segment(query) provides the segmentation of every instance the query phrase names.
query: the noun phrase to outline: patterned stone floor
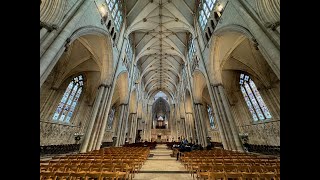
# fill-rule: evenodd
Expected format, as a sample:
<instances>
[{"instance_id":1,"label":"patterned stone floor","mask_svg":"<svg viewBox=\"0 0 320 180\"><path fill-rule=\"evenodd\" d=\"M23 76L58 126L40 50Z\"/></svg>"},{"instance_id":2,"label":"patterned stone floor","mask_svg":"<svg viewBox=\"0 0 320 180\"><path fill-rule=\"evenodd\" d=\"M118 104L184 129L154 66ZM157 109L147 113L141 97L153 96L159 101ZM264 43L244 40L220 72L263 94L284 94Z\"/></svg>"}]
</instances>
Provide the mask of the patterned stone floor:
<instances>
[{"instance_id":1,"label":"patterned stone floor","mask_svg":"<svg viewBox=\"0 0 320 180\"><path fill-rule=\"evenodd\" d=\"M150 154L153 154L153 156L148 158L148 159L142 167L139 173L135 175L134 180L192 180L192 179L191 175L190 175L179 161L178 160L177 162L175 157L171 157L172 150L167 149L166 144L156 145L156 149L150 151Z\"/></svg>"}]
</instances>

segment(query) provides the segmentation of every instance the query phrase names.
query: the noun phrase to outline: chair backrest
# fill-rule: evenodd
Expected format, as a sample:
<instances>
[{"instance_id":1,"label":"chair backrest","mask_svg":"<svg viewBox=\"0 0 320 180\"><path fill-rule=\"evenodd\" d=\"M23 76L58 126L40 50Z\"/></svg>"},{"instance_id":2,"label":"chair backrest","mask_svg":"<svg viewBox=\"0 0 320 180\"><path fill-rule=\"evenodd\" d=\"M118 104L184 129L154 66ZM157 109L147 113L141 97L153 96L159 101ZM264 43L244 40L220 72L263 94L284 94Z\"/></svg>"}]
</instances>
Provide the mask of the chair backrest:
<instances>
[{"instance_id":1,"label":"chair backrest","mask_svg":"<svg viewBox=\"0 0 320 180\"><path fill-rule=\"evenodd\" d=\"M53 172L40 172L40 180L50 179L55 180L56 176L55 178L55 173Z\"/></svg>"},{"instance_id":2,"label":"chair backrest","mask_svg":"<svg viewBox=\"0 0 320 180\"><path fill-rule=\"evenodd\" d=\"M117 172L102 172L101 175L101 179L107 178L108 179L112 178L110 179L112 180L118 180L119 173Z\"/></svg>"},{"instance_id":3,"label":"chair backrest","mask_svg":"<svg viewBox=\"0 0 320 180\"><path fill-rule=\"evenodd\" d=\"M54 175L56 175L56 179L62 180L65 179L70 180L71 178L70 173L68 172L58 172Z\"/></svg>"},{"instance_id":4,"label":"chair backrest","mask_svg":"<svg viewBox=\"0 0 320 180\"><path fill-rule=\"evenodd\" d=\"M86 173L85 176L86 180L90 178L92 178L96 179L97 178L99 180L101 179L101 173L93 172L89 172L91 173Z\"/></svg>"},{"instance_id":5,"label":"chair backrest","mask_svg":"<svg viewBox=\"0 0 320 180\"><path fill-rule=\"evenodd\" d=\"M225 172L225 178L227 179L231 178L233 180L237 179L238 180L242 180L242 173L236 172Z\"/></svg>"},{"instance_id":6,"label":"chair backrest","mask_svg":"<svg viewBox=\"0 0 320 180\"><path fill-rule=\"evenodd\" d=\"M235 165L225 165L224 167L224 171L227 172L237 172L237 166Z\"/></svg>"},{"instance_id":7,"label":"chair backrest","mask_svg":"<svg viewBox=\"0 0 320 180\"><path fill-rule=\"evenodd\" d=\"M260 180L274 180L276 176L276 174L274 173L260 173L259 176Z\"/></svg>"},{"instance_id":8,"label":"chair backrest","mask_svg":"<svg viewBox=\"0 0 320 180\"><path fill-rule=\"evenodd\" d=\"M224 166L222 165L213 165L212 170L212 171L217 172L223 172L224 170Z\"/></svg>"},{"instance_id":9,"label":"chair backrest","mask_svg":"<svg viewBox=\"0 0 320 180\"><path fill-rule=\"evenodd\" d=\"M257 173L242 173L242 176L243 180L258 180L259 178L259 174Z\"/></svg>"},{"instance_id":10,"label":"chair backrest","mask_svg":"<svg viewBox=\"0 0 320 180\"><path fill-rule=\"evenodd\" d=\"M218 179L227 180L225 177L225 173L223 172L209 172L208 176L208 180L217 180Z\"/></svg>"}]
</instances>

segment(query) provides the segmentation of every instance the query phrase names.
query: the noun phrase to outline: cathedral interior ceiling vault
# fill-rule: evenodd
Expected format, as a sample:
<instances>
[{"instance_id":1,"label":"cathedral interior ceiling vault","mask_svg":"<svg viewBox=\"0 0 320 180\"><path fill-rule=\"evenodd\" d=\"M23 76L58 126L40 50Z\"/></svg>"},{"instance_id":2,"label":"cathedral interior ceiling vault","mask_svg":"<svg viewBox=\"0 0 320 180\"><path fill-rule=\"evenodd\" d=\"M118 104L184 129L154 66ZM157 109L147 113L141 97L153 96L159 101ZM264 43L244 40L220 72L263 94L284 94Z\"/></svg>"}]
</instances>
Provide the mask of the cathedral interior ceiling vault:
<instances>
[{"instance_id":1,"label":"cathedral interior ceiling vault","mask_svg":"<svg viewBox=\"0 0 320 180\"><path fill-rule=\"evenodd\" d=\"M195 7L195 1L174 0L176 1L160 0L147 1L145 0L139 0L137 1L129 1L126 3L127 19L128 27L126 33L132 41L136 57L135 62L140 72L139 82L143 82L144 86L142 87L147 93L149 97L160 90L172 96L177 92L177 85L182 78L181 73L183 66L185 66L186 58L184 54L187 50L187 43L189 36L194 35L193 24L193 15L195 10L190 7Z\"/></svg>"}]
</instances>

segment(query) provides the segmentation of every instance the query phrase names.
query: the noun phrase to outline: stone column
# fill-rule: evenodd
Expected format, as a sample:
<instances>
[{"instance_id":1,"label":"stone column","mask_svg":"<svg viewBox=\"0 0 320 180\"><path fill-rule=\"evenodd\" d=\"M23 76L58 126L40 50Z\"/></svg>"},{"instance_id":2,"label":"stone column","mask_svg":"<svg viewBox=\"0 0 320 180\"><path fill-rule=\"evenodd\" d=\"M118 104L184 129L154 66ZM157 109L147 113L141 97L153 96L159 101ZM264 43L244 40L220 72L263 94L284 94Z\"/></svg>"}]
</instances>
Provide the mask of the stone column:
<instances>
[{"instance_id":1,"label":"stone column","mask_svg":"<svg viewBox=\"0 0 320 180\"><path fill-rule=\"evenodd\" d=\"M219 90L220 94L225 111L228 119L229 125L230 123L231 132L235 142L236 148L235 150L242 151L243 151L243 146L240 139L237 128L234 121L232 114L231 114L229 102L228 103L227 99L224 88L223 89L222 85L219 85L218 88L218 92Z\"/></svg>"},{"instance_id":2,"label":"stone column","mask_svg":"<svg viewBox=\"0 0 320 180\"><path fill-rule=\"evenodd\" d=\"M97 113L100 103L104 89L104 86L99 86L98 93L98 95L94 103L91 116L90 117L88 126L86 131L86 135L85 136L81 147L80 152L87 152L87 150L91 133L92 133L93 125L94 125Z\"/></svg>"},{"instance_id":3,"label":"stone column","mask_svg":"<svg viewBox=\"0 0 320 180\"><path fill-rule=\"evenodd\" d=\"M97 138L101 128L102 118L101 116L103 115L105 103L106 103L106 99L108 94L108 90L109 88L105 85L103 86L105 87L104 90L103 95L101 101L97 115L95 124L93 130L92 135L90 139L88 147L88 151L93 151L91 150L95 149L97 141Z\"/></svg>"},{"instance_id":4,"label":"stone column","mask_svg":"<svg viewBox=\"0 0 320 180\"><path fill-rule=\"evenodd\" d=\"M132 142L135 143L137 128L137 119L138 121L137 115L136 115L133 120L133 124L132 135Z\"/></svg>"},{"instance_id":5,"label":"stone column","mask_svg":"<svg viewBox=\"0 0 320 180\"><path fill-rule=\"evenodd\" d=\"M72 34L77 24L81 19L89 7L93 2L93 1L86 0L80 7L73 17L67 24L43 55L40 60L40 79L42 79L42 82L47 78L42 75L46 74L46 76L49 74L59 58L57 57L56 56L61 49L65 50L64 49L63 46L65 45L66 41ZM40 88L42 84L42 83L40 83ZM51 66L50 70L48 67Z\"/></svg>"},{"instance_id":6,"label":"stone column","mask_svg":"<svg viewBox=\"0 0 320 180\"><path fill-rule=\"evenodd\" d=\"M120 146L120 142L119 142L120 140L121 130L123 119L125 108L126 104L121 104L120 107L120 115L118 121L118 126L116 134L117 139L116 142L116 146Z\"/></svg>"},{"instance_id":7,"label":"stone column","mask_svg":"<svg viewBox=\"0 0 320 180\"><path fill-rule=\"evenodd\" d=\"M190 139L190 135L191 131L190 133L190 127L189 118L186 112L185 119L185 123L186 133L186 137L189 141Z\"/></svg>"},{"instance_id":8,"label":"stone column","mask_svg":"<svg viewBox=\"0 0 320 180\"><path fill-rule=\"evenodd\" d=\"M121 145L125 144L125 140L127 127L128 121L128 105L127 103L124 109L123 119L122 124L120 135L119 139L120 138L119 144L120 143L119 145Z\"/></svg>"},{"instance_id":9,"label":"stone column","mask_svg":"<svg viewBox=\"0 0 320 180\"><path fill-rule=\"evenodd\" d=\"M96 134L96 137L94 143L93 149L98 150L99 150L102 142L102 139L100 142L100 138L102 138L105 132L105 127L104 128L102 127L107 125L105 124L107 123L109 110L107 110L107 107L108 101L111 101L110 96L110 86L106 85L105 95L102 102L103 103L101 107L102 107L102 111L99 111L102 113L99 113L99 123L98 130Z\"/></svg>"},{"instance_id":10,"label":"stone column","mask_svg":"<svg viewBox=\"0 0 320 180\"><path fill-rule=\"evenodd\" d=\"M185 123L186 119L185 118L181 118L181 123L182 121L181 125L183 126L181 126L183 130L183 138L188 138L187 132L186 121Z\"/></svg>"},{"instance_id":11,"label":"stone column","mask_svg":"<svg viewBox=\"0 0 320 180\"><path fill-rule=\"evenodd\" d=\"M189 141L192 141L190 140L194 141L195 139L195 135L193 123L194 123L192 115L194 114L191 113L186 113L186 118L188 130L189 134L188 132L189 137Z\"/></svg>"},{"instance_id":12,"label":"stone column","mask_svg":"<svg viewBox=\"0 0 320 180\"><path fill-rule=\"evenodd\" d=\"M208 134L207 130L208 128L208 127L203 116L202 106L204 106L200 103L196 104L195 105L195 110L198 111L199 117L199 121L200 119L199 123L201 127L202 133L202 140L203 144L202 144L204 147L207 146L207 139L206 141Z\"/></svg>"},{"instance_id":13,"label":"stone column","mask_svg":"<svg viewBox=\"0 0 320 180\"><path fill-rule=\"evenodd\" d=\"M230 130L228 130L227 125L225 121L226 117L224 113L221 105L221 101L216 90L216 86L212 86L212 90L214 98L214 102L216 102L212 104L215 106L216 106L216 117L218 121L217 120L218 124L220 130L221 129L221 135L222 143L223 141L226 146L223 147L228 150L229 150L233 149L232 142L229 136L229 134Z\"/></svg>"},{"instance_id":14,"label":"stone column","mask_svg":"<svg viewBox=\"0 0 320 180\"><path fill-rule=\"evenodd\" d=\"M129 143L133 143L134 141L133 136L135 125L135 124L134 120L136 119L136 115L138 114L135 113L131 113L129 116L130 120L129 123L129 127L128 136L130 141L129 142Z\"/></svg>"},{"instance_id":15,"label":"stone column","mask_svg":"<svg viewBox=\"0 0 320 180\"><path fill-rule=\"evenodd\" d=\"M199 112L197 109L197 104L194 104L194 107L195 121L196 130L197 138L193 140L196 140L194 141L198 140L198 143L204 146L203 138L202 127L200 123L201 120Z\"/></svg>"}]
</instances>

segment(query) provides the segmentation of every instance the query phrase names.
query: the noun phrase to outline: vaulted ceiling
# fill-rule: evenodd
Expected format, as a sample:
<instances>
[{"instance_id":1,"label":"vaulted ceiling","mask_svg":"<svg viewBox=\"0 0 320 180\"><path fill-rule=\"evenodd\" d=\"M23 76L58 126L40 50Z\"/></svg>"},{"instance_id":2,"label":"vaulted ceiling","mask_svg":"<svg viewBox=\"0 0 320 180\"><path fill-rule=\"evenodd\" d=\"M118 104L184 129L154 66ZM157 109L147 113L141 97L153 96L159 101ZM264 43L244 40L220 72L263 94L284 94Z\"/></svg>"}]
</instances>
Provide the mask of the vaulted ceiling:
<instances>
[{"instance_id":1,"label":"vaulted ceiling","mask_svg":"<svg viewBox=\"0 0 320 180\"><path fill-rule=\"evenodd\" d=\"M177 89L177 85L181 79L181 71L186 61L185 54L187 50L187 44L188 38L194 34L194 27L193 29L196 0L136 0L138 1L128 0L124 3L127 16L127 29L126 33L130 38L135 49L136 60L135 61L140 72L140 76L139 80L144 84L143 88L148 95L154 94L160 90L166 93L173 95Z\"/></svg>"}]
</instances>

